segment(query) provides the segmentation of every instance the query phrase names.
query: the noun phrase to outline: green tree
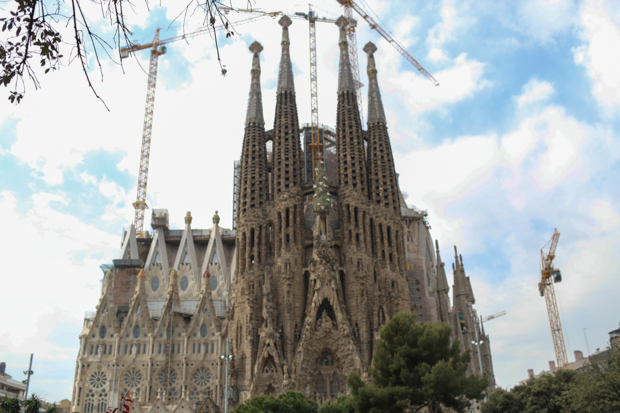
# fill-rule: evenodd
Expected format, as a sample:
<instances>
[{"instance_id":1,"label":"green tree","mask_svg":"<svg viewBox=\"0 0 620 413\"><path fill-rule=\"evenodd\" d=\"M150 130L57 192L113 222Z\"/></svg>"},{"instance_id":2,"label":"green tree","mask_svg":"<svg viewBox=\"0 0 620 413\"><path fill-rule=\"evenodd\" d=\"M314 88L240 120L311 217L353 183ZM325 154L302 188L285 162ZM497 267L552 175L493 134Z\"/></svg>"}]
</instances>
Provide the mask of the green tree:
<instances>
[{"instance_id":1,"label":"green tree","mask_svg":"<svg viewBox=\"0 0 620 413\"><path fill-rule=\"evenodd\" d=\"M272 396L259 396L248 400L236 407L233 413L318 413L318 405L315 401L307 399L302 393L289 391L276 397Z\"/></svg>"},{"instance_id":2,"label":"green tree","mask_svg":"<svg viewBox=\"0 0 620 413\"><path fill-rule=\"evenodd\" d=\"M347 381L352 393L354 405L358 413L385 413L417 412L425 408L432 413L440 412L443 407L451 408L458 412L463 412L470 404L469 400L482 398L482 393L488 385L487 377L471 376L467 377L466 371L470 358L469 352L461 353L459 340L451 341L451 327L446 324L421 324L416 322L416 315L412 313L399 313L382 328L377 349L370 372L373 384L366 386L357 374L352 373Z\"/></svg>"},{"instance_id":3,"label":"green tree","mask_svg":"<svg viewBox=\"0 0 620 413\"><path fill-rule=\"evenodd\" d=\"M43 406L43 402L41 398L37 395L33 393L30 398L22 402L23 405L25 409L24 413L39 413Z\"/></svg>"},{"instance_id":4,"label":"green tree","mask_svg":"<svg viewBox=\"0 0 620 413\"><path fill-rule=\"evenodd\" d=\"M568 399L572 405L574 410L585 413L615 413L620 411L620 348L612 347L608 354L603 360L598 363L595 362L584 367L569 395Z\"/></svg>"},{"instance_id":5,"label":"green tree","mask_svg":"<svg viewBox=\"0 0 620 413\"><path fill-rule=\"evenodd\" d=\"M549 374L543 376L537 379L528 381L528 386L530 386L530 391L527 398L526 411L533 412L561 413L572 411L570 402L567 398L579 373L571 370L557 370L553 375Z\"/></svg>"},{"instance_id":6,"label":"green tree","mask_svg":"<svg viewBox=\"0 0 620 413\"><path fill-rule=\"evenodd\" d=\"M20 413L21 407L20 402L17 398L13 397L5 397L7 398L0 399L0 413Z\"/></svg>"},{"instance_id":7,"label":"green tree","mask_svg":"<svg viewBox=\"0 0 620 413\"><path fill-rule=\"evenodd\" d=\"M526 397L524 397L524 390L526 386L517 386L510 392L500 388L495 390L489 394L486 402L482 406L482 413L523 413L526 409ZM516 387L520 387L519 391Z\"/></svg>"},{"instance_id":8,"label":"green tree","mask_svg":"<svg viewBox=\"0 0 620 413\"><path fill-rule=\"evenodd\" d=\"M45 409L45 413L59 413L59 411L55 403L48 405Z\"/></svg>"},{"instance_id":9,"label":"green tree","mask_svg":"<svg viewBox=\"0 0 620 413\"><path fill-rule=\"evenodd\" d=\"M330 400L323 404L320 409L318 413L355 413L355 408L353 402L352 396L342 396L335 400Z\"/></svg>"}]
</instances>

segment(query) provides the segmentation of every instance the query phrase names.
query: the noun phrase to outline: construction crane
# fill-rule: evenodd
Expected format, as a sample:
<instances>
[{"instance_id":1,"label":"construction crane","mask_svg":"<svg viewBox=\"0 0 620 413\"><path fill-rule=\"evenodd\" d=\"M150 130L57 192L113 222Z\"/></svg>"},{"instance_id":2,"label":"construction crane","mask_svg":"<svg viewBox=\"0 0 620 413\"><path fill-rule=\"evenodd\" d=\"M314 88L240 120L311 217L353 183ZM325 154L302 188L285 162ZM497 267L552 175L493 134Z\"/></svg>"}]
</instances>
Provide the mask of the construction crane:
<instances>
[{"instance_id":1,"label":"construction crane","mask_svg":"<svg viewBox=\"0 0 620 413\"><path fill-rule=\"evenodd\" d=\"M484 323L486 323L486 322L502 316L506 315L506 311L505 310L482 318L481 317L481 321Z\"/></svg>"},{"instance_id":2,"label":"construction crane","mask_svg":"<svg viewBox=\"0 0 620 413\"><path fill-rule=\"evenodd\" d=\"M310 61L310 74L311 96L311 140L310 149L312 153L312 165L313 179L315 178L316 172L316 162L323 159L323 145L320 141L318 126L319 125L318 116L318 83L317 72L316 49L316 15L312 10L311 6L309 5L308 21L309 23L309 39Z\"/></svg>"},{"instance_id":3,"label":"construction crane","mask_svg":"<svg viewBox=\"0 0 620 413\"><path fill-rule=\"evenodd\" d=\"M556 229L551 239L541 250L541 280L538 285L540 294L545 297L550 326L558 367L560 369L568 368L568 361L559 312L554 289L554 283L562 281L560 269L553 269L553 261L555 257L555 253L560 234ZM550 243L549 252L545 255L544 250L545 246Z\"/></svg>"},{"instance_id":4,"label":"construction crane","mask_svg":"<svg viewBox=\"0 0 620 413\"><path fill-rule=\"evenodd\" d=\"M229 27L226 25L220 25L212 28L210 27L198 30L194 32L177 36L162 40L159 40L159 33L160 29L157 29L155 36L152 42L147 44L132 44L126 47L120 48L120 53L121 59L129 57L131 52L135 52L140 50L151 49L151 53L149 63L149 67L142 142L141 147L140 162L136 200L133 204L135 211L134 225L137 238L142 238L145 236L144 229L144 215L147 208L146 200L151 143L152 128L158 65L158 57L166 53L165 44L180 40L188 39L193 37L223 29ZM249 22L270 15L266 12L265 14L253 17L233 23L235 25ZM225 68L221 71L225 75Z\"/></svg>"},{"instance_id":5,"label":"construction crane","mask_svg":"<svg viewBox=\"0 0 620 413\"><path fill-rule=\"evenodd\" d=\"M429 73L407 52L405 48L384 29L358 4L351 0L336 0L345 8L345 16L351 23L352 19L352 10L354 10L370 25L371 29L375 30L395 48L408 61L412 64L428 79L437 87L440 83ZM357 49L357 43L355 30L356 24L350 24L347 28L348 41L349 45L349 54L353 72L354 80L357 88L358 102L360 109L360 113L363 122L362 98L361 89L362 85L360 79Z\"/></svg>"}]
</instances>

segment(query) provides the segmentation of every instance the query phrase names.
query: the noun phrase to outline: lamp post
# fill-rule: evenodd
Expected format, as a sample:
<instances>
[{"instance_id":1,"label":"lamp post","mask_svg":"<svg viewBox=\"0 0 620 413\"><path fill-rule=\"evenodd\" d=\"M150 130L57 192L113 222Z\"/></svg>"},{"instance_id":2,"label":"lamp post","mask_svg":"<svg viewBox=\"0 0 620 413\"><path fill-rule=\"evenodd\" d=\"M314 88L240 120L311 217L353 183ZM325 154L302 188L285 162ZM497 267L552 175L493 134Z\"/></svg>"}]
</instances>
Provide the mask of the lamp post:
<instances>
[{"instance_id":1,"label":"lamp post","mask_svg":"<svg viewBox=\"0 0 620 413\"><path fill-rule=\"evenodd\" d=\"M228 404L229 394L228 396L229 388L229 362L232 358L232 355L230 355L229 340L229 338L227 338L226 345L226 354L219 357L226 360L225 387L224 395L225 399L225 408L224 412L227 413L228 411Z\"/></svg>"},{"instance_id":2,"label":"lamp post","mask_svg":"<svg viewBox=\"0 0 620 413\"><path fill-rule=\"evenodd\" d=\"M32 368L33 354L31 353L30 361L28 370L23 372L27 377L27 379L22 381L22 382L26 384L26 389L25 396L24 400L28 400L27 399L29 388L30 376L34 374L32 370Z\"/></svg>"}]
</instances>

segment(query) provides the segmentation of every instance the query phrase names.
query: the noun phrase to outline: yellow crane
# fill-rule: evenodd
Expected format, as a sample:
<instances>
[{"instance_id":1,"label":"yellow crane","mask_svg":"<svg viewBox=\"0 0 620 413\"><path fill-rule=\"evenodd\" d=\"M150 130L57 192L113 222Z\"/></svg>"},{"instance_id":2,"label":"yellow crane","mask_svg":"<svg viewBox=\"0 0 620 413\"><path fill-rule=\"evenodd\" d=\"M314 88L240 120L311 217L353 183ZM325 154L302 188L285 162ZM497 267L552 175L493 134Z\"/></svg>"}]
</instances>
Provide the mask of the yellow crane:
<instances>
[{"instance_id":1,"label":"yellow crane","mask_svg":"<svg viewBox=\"0 0 620 413\"><path fill-rule=\"evenodd\" d=\"M558 368L563 369L568 368L568 361L559 312L553 284L562 280L560 269L553 269L553 262L557 245L559 240L560 233L556 229L551 239L541 250L541 280L538 285L540 294L545 297L551 331L557 362ZM549 252L545 255L544 249L550 242Z\"/></svg>"},{"instance_id":2,"label":"yellow crane","mask_svg":"<svg viewBox=\"0 0 620 413\"><path fill-rule=\"evenodd\" d=\"M147 44L132 44L126 47L120 48L120 53L121 59L129 57L130 53L147 49L151 50L149 65L145 111L143 127L143 134L141 148L136 201L133 204L135 211L134 227L138 238L142 238L145 236L144 229L144 215L147 208L146 200L151 143L155 96L158 64L158 57L166 53L166 48L164 45L175 41L187 39L218 30L228 28L226 24L198 30L194 32L160 40L159 35L160 29L157 29L155 36L152 42ZM249 22L270 15L266 12L265 14L252 17L232 24L236 25ZM225 75L225 68L221 71Z\"/></svg>"}]
</instances>

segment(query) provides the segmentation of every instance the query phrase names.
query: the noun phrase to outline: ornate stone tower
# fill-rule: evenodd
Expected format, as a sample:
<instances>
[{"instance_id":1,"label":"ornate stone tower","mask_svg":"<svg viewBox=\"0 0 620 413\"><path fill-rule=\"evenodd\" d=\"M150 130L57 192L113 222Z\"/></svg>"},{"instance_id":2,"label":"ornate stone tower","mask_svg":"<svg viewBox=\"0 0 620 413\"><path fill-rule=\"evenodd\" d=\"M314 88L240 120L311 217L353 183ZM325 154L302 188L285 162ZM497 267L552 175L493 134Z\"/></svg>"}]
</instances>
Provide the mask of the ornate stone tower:
<instances>
[{"instance_id":1,"label":"ornate stone tower","mask_svg":"<svg viewBox=\"0 0 620 413\"><path fill-rule=\"evenodd\" d=\"M303 183L303 166L288 31L291 20L284 16L280 21L282 28L282 51L278 80L274 129L265 133L260 104L258 57L261 48L256 42L252 46L253 58L252 81L241 163L237 247L237 275L228 327L235 355L233 383L240 393L239 401L261 394L274 394L293 389L321 401L346 393L346 376L353 370L365 376L372 359L381 326L397 312L410 309L399 192L374 61L375 46L370 42L365 49L369 55L369 133L363 132L347 49L346 27L348 22L343 16L336 21L340 31L340 51L337 117L337 181L330 185L325 175L324 163L319 162L313 186ZM272 151L265 164L266 142L273 139ZM255 192L253 188L264 188L262 193ZM259 170L269 173L261 176Z\"/></svg>"}]
</instances>

